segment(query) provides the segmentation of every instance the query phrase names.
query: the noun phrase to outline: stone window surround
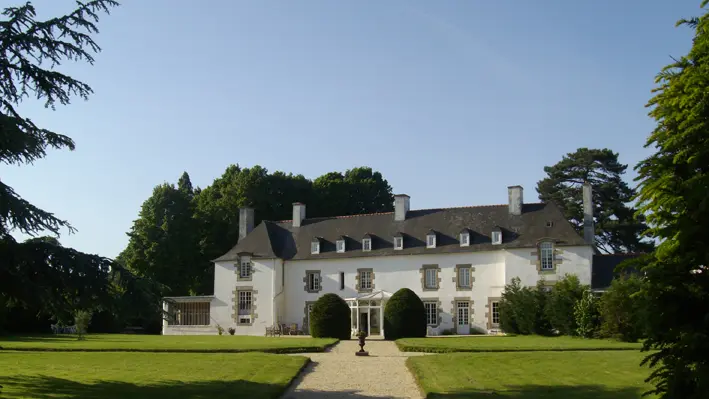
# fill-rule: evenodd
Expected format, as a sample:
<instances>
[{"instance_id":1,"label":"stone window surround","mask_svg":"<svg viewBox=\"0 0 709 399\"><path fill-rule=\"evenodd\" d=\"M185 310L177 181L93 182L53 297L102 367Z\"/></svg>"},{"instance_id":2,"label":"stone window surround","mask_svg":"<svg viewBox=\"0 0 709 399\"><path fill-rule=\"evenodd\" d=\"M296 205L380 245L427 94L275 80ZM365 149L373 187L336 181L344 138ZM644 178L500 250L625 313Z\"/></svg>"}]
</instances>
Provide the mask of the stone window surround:
<instances>
[{"instance_id":1,"label":"stone window surround","mask_svg":"<svg viewBox=\"0 0 709 399\"><path fill-rule=\"evenodd\" d=\"M305 275L303 279L305 292L310 293L317 293L321 291L322 289L322 284L321 271L319 270L306 270ZM310 289L309 284L309 275L310 275L315 273L318 277L319 282L317 290L314 290Z\"/></svg>"},{"instance_id":2,"label":"stone window surround","mask_svg":"<svg viewBox=\"0 0 709 399\"><path fill-rule=\"evenodd\" d=\"M429 303L436 303L437 307L437 324L433 325L428 324L428 318L427 321L427 327L437 327L441 324L442 320L442 312L443 314L442 304L440 300L440 298L421 298L421 299L424 304Z\"/></svg>"},{"instance_id":3,"label":"stone window surround","mask_svg":"<svg viewBox=\"0 0 709 399\"><path fill-rule=\"evenodd\" d=\"M252 286L237 286L235 290L233 290L234 299L233 300L233 312L232 317L238 326L249 326L253 325L258 315L256 312L257 304L256 306L258 290L254 290ZM239 316L238 311L239 307L238 304L240 291L249 291L252 293L251 318L251 323L239 323Z\"/></svg>"},{"instance_id":4,"label":"stone window surround","mask_svg":"<svg viewBox=\"0 0 709 399\"><path fill-rule=\"evenodd\" d=\"M247 255L243 255L245 256L241 256L237 257L237 262L235 266L235 272L237 279L237 281L252 281L254 272L253 262L251 261L251 257ZM248 258L249 260L249 266L251 270L248 277L242 277L240 271L241 273L242 263L242 258Z\"/></svg>"},{"instance_id":5,"label":"stone window surround","mask_svg":"<svg viewBox=\"0 0 709 399\"><path fill-rule=\"evenodd\" d=\"M486 310L485 317L487 321L487 328L490 329L499 328L499 324L493 324L492 321L492 303L494 302L498 302L498 308L499 306L499 302L501 301L501 297L488 297L488 302L485 306Z\"/></svg>"},{"instance_id":6,"label":"stone window surround","mask_svg":"<svg viewBox=\"0 0 709 399\"><path fill-rule=\"evenodd\" d=\"M307 333L310 333L310 322L309 318L308 309L309 305L312 305L316 303L316 301L305 301L304 310L303 322L301 326L304 330L307 325Z\"/></svg>"},{"instance_id":7,"label":"stone window surround","mask_svg":"<svg viewBox=\"0 0 709 399\"><path fill-rule=\"evenodd\" d=\"M469 323L471 330L473 329L474 313L474 300L469 297L454 297L451 302L452 306L452 320L453 328L457 330L457 309L458 311L457 302L469 302Z\"/></svg>"},{"instance_id":8,"label":"stone window surround","mask_svg":"<svg viewBox=\"0 0 709 399\"><path fill-rule=\"evenodd\" d=\"M472 291L472 288L475 282L475 278L472 276L475 271L475 267L470 264L457 264L455 267L455 272L452 278L452 282L456 284L456 291ZM458 277L459 270L465 268L470 268L470 287L462 287L458 285L457 277Z\"/></svg>"},{"instance_id":9,"label":"stone window surround","mask_svg":"<svg viewBox=\"0 0 709 399\"><path fill-rule=\"evenodd\" d=\"M361 269L357 269L357 273L355 277L355 283L356 281L355 288L356 290L361 293L366 292L371 292L374 290L375 286L375 273L372 268L359 268ZM371 287L366 289L362 289L360 286L360 277L362 272L368 272L366 271L370 272L371 280Z\"/></svg>"},{"instance_id":10,"label":"stone window surround","mask_svg":"<svg viewBox=\"0 0 709 399\"><path fill-rule=\"evenodd\" d=\"M557 244L556 240L552 239L542 239L537 242L537 247L535 251L531 252L532 259L530 260L530 264L535 265L537 270L540 275L545 274L556 274L558 270L558 265L563 264L563 256L564 252ZM553 268L549 269L541 270L541 251L539 245L544 242L551 242L553 245Z\"/></svg>"},{"instance_id":11,"label":"stone window surround","mask_svg":"<svg viewBox=\"0 0 709 399\"><path fill-rule=\"evenodd\" d=\"M442 280L441 277L441 269L438 264L424 264L420 269L422 291L435 291L439 290L440 284ZM426 270L430 269L436 269L436 279L435 277L436 287L426 287Z\"/></svg>"}]
</instances>

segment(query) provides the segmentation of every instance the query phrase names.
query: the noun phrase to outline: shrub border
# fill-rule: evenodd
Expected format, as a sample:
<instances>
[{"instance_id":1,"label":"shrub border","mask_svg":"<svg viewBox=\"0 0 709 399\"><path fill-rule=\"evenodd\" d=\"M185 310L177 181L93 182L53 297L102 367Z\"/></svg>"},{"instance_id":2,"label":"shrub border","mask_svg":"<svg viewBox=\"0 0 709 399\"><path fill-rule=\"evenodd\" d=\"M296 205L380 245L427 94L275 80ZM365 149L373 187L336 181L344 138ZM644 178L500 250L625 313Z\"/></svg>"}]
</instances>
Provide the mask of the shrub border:
<instances>
[{"instance_id":1,"label":"shrub border","mask_svg":"<svg viewBox=\"0 0 709 399\"><path fill-rule=\"evenodd\" d=\"M245 353L256 352L276 354L320 353L328 351L332 347L340 341L336 340L334 343L323 346L307 346L284 348L239 348L231 349L227 348L221 349L195 349L187 348L183 349L163 348L46 348L30 347L10 348L0 347L0 352L128 352L151 353Z\"/></svg>"},{"instance_id":2,"label":"shrub border","mask_svg":"<svg viewBox=\"0 0 709 399\"><path fill-rule=\"evenodd\" d=\"M617 347L613 348L605 347L575 348L471 348L449 347L427 347L415 345L408 345L396 341L396 344L400 351L405 352L438 353L484 353L507 352L571 352L594 351L627 351L625 350L639 351L641 348L623 347Z\"/></svg>"}]
</instances>

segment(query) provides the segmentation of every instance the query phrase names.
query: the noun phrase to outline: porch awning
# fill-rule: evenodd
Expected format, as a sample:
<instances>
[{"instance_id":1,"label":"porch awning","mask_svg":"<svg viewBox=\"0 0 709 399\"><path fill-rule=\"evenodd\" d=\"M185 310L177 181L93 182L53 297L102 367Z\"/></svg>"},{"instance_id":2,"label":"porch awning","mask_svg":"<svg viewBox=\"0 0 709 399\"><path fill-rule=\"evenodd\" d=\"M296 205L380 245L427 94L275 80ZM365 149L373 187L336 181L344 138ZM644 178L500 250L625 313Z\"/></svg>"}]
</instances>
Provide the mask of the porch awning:
<instances>
[{"instance_id":1,"label":"porch awning","mask_svg":"<svg viewBox=\"0 0 709 399\"><path fill-rule=\"evenodd\" d=\"M374 291L370 293L363 293L362 295L352 298L345 298L346 301L369 300L388 300L393 294L389 292L381 290L377 290L379 291Z\"/></svg>"},{"instance_id":2,"label":"porch awning","mask_svg":"<svg viewBox=\"0 0 709 399\"><path fill-rule=\"evenodd\" d=\"M163 297L163 302L189 303L192 302L211 302L215 297L212 295L205 295L203 296L183 296Z\"/></svg>"}]
</instances>

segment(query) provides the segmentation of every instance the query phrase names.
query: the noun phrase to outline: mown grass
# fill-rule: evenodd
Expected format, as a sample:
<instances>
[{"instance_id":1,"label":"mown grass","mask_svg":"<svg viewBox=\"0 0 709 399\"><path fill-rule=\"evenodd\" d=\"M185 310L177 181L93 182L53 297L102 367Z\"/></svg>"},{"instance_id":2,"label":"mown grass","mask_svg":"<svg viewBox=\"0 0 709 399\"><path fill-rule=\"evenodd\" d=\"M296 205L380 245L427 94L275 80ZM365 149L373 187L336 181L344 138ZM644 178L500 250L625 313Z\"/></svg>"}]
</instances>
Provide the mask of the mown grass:
<instances>
[{"instance_id":1,"label":"mown grass","mask_svg":"<svg viewBox=\"0 0 709 399\"><path fill-rule=\"evenodd\" d=\"M107 352L103 353L77 352L21 352L7 351L0 354L0 396L7 399L28 398L60 398L64 399L95 398L115 399L204 398L214 399L227 398L278 398L309 360L301 356L288 356L262 353L212 354L170 353L129 353Z\"/></svg>"},{"instance_id":2,"label":"mown grass","mask_svg":"<svg viewBox=\"0 0 709 399\"><path fill-rule=\"evenodd\" d=\"M471 353L454 353L431 356L410 357L407 361L407 365L414 375L427 398L470 399L496 398L553 399L639 399L651 386L643 381L651 371L638 365L646 354L635 351L594 351L564 352Z\"/></svg>"},{"instance_id":3,"label":"mown grass","mask_svg":"<svg viewBox=\"0 0 709 399\"><path fill-rule=\"evenodd\" d=\"M411 338L400 339L395 342L401 351L414 352L448 353L453 352L509 352L532 351L564 351L568 350L579 351L588 350L592 351L599 350L640 350L641 344L637 343L627 343L614 340L596 339L587 339L564 336L555 337L533 336L467 336L469 337Z\"/></svg>"},{"instance_id":4,"label":"mown grass","mask_svg":"<svg viewBox=\"0 0 709 399\"><path fill-rule=\"evenodd\" d=\"M119 351L142 352L180 352L203 353L221 352L223 353L256 351L274 353L287 353L320 352L337 342L337 339L271 337L218 335L210 336L172 336L150 335L110 334L90 334L83 340L79 341L76 336L68 335L48 335L0 337L0 348L4 350L31 351Z\"/></svg>"}]
</instances>

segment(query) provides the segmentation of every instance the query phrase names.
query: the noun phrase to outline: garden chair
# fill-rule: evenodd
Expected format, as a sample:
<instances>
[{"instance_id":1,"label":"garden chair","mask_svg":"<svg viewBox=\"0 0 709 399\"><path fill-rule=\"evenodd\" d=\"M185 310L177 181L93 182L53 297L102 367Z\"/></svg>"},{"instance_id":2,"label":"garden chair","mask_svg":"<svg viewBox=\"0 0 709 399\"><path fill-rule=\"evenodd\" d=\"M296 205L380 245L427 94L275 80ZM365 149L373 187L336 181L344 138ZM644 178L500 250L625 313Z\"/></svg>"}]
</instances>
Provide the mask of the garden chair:
<instances>
[{"instance_id":1,"label":"garden chair","mask_svg":"<svg viewBox=\"0 0 709 399\"><path fill-rule=\"evenodd\" d=\"M300 331L298 329L298 324L296 323L292 323L289 329L289 335L300 335Z\"/></svg>"}]
</instances>

